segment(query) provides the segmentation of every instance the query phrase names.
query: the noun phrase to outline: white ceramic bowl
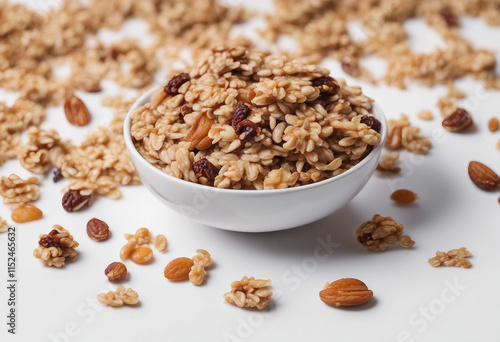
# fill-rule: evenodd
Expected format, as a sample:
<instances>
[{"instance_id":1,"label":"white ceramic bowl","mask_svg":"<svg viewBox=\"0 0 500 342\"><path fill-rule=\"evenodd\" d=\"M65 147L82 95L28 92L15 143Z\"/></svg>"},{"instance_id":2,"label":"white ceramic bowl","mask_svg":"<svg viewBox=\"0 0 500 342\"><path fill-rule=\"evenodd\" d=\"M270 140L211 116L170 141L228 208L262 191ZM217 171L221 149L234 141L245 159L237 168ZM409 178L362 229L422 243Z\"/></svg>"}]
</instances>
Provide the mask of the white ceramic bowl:
<instances>
[{"instance_id":1,"label":"white ceramic bowl","mask_svg":"<svg viewBox=\"0 0 500 342\"><path fill-rule=\"evenodd\" d=\"M282 230L314 222L338 210L354 198L365 185L374 172L377 165L386 136L386 119L380 107L375 103L373 114L382 124L381 134L382 140L361 162L341 175L316 183L287 189L267 190L245 190L221 189L202 185L178 179L159 170L145 160L134 147L130 133L131 113L148 101L155 89L152 89L139 98L129 111L124 122L124 136L126 145L132 161L144 185L166 205L189 219L209 226L228 230L246 232L261 232Z\"/></svg>"}]
</instances>

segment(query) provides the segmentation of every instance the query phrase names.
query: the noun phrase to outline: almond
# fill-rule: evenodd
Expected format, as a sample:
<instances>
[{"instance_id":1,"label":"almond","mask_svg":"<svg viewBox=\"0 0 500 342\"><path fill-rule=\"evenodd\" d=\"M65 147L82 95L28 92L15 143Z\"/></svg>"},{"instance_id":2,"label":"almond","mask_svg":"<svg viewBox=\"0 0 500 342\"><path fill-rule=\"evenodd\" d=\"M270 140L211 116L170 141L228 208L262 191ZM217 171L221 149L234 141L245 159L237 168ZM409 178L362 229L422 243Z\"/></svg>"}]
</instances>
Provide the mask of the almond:
<instances>
[{"instance_id":1,"label":"almond","mask_svg":"<svg viewBox=\"0 0 500 342\"><path fill-rule=\"evenodd\" d=\"M64 109L65 115L67 119L71 124L79 126L83 126L87 125L90 121L90 115L88 110L86 106L81 99L73 95L67 98L64 104Z\"/></svg>"},{"instance_id":2,"label":"almond","mask_svg":"<svg viewBox=\"0 0 500 342\"><path fill-rule=\"evenodd\" d=\"M333 283L327 285L319 294L322 301L329 305L336 306L353 306L365 303L373 297L373 292L367 288L367 286L360 280L352 278L344 278L333 282Z\"/></svg>"},{"instance_id":3,"label":"almond","mask_svg":"<svg viewBox=\"0 0 500 342\"><path fill-rule=\"evenodd\" d=\"M398 204L402 205L406 205L414 203L418 198L418 195L412 191L405 189L398 189L391 194L390 198Z\"/></svg>"},{"instance_id":4,"label":"almond","mask_svg":"<svg viewBox=\"0 0 500 342\"><path fill-rule=\"evenodd\" d=\"M465 129L469 127L473 124L472 118L469 112L462 108L457 108L451 115L444 118L442 122L442 126L449 131L454 132L460 131Z\"/></svg>"},{"instance_id":5,"label":"almond","mask_svg":"<svg viewBox=\"0 0 500 342\"><path fill-rule=\"evenodd\" d=\"M33 221L41 218L43 215L42 211L35 206L31 204L23 204L13 210L11 216L12 220L18 223L23 223Z\"/></svg>"},{"instance_id":6,"label":"almond","mask_svg":"<svg viewBox=\"0 0 500 342\"><path fill-rule=\"evenodd\" d=\"M472 161L469 163L468 170L469 176L475 185L484 190L493 190L497 189L500 182L500 177L492 170L488 167L481 163L476 161Z\"/></svg>"},{"instance_id":7,"label":"almond","mask_svg":"<svg viewBox=\"0 0 500 342\"><path fill-rule=\"evenodd\" d=\"M198 117L196 122L191 128L186 137L187 141L191 142L191 148L194 149L203 150L209 148L212 144L212 139L207 136L211 128L214 123L214 121L208 117L207 113L201 113Z\"/></svg>"},{"instance_id":8,"label":"almond","mask_svg":"<svg viewBox=\"0 0 500 342\"><path fill-rule=\"evenodd\" d=\"M178 281L188 279L191 268L195 265L192 259L185 257L180 257L173 260L168 264L166 266L164 270L164 277L172 281Z\"/></svg>"}]
</instances>

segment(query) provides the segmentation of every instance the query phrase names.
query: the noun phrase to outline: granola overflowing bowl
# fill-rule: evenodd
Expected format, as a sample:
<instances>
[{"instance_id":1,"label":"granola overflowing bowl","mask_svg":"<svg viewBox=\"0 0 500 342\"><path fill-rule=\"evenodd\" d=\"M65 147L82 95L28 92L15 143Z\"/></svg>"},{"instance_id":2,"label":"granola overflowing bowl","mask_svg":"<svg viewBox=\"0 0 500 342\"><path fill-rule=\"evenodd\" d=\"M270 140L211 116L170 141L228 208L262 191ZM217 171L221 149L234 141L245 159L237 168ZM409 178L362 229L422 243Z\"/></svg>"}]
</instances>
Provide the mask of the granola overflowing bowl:
<instances>
[{"instance_id":1,"label":"granola overflowing bowl","mask_svg":"<svg viewBox=\"0 0 500 342\"><path fill-rule=\"evenodd\" d=\"M219 228L243 231L264 231L284 229L308 223L321 218L340 208L357 194L367 181L375 169L386 134L386 122L381 110L357 87L349 87L344 80L331 78L327 69L293 60L260 52L252 52L243 47L230 49L217 48L208 53L189 73L178 73L165 84L144 94L130 110L125 121L125 140L133 162L144 183L167 204L196 221Z\"/></svg>"}]
</instances>

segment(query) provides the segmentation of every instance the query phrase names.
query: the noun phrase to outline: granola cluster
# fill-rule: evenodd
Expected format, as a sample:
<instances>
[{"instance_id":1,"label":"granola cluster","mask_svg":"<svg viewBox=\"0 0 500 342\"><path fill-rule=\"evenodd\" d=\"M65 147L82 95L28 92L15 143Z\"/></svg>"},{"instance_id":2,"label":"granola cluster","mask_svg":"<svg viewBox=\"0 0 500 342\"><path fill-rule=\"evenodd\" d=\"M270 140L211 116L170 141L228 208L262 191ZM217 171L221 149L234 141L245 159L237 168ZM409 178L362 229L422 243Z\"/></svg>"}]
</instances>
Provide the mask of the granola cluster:
<instances>
[{"instance_id":1,"label":"granola cluster","mask_svg":"<svg viewBox=\"0 0 500 342\"><path fill-rule=\"evenodd\" d=\"M399 158L400 156L398 152L394 152L390 154L382 154L380 158L379 162L377 166L377 170L383 172L396 174L400 172L401 168L398 166L399 162Z\"/></svg>"},{"instance_id":2,"label":"granola cluster","mask_svg":"<svg viewBox=\"0 0 500 342\"><path fill-rule=\"evenodd\" d=\"M129 305L135 305L139 303L138 296L137 292L130 288L125 289L125 286L118 286L116 290L98 294L97 297L98 301L104 304L109 306L116 307L123 306L124 304Z\"/></svg>"},{"instance_id":3,"label":"granola cluster","mask_svg":"<svg viewBox=\"0 0 500 342\"><path fill-rule=\"evenodd\" d=\"M6 221L1 217L0 218L0 233L2 233L7 232L8 228L8 225Z\"/></svg>"},{"instance_id":4,"label":"granola cluster","mask_svg":"<svg viewBox=\"0 0 500 342\"><path fill-rule=\"evenodd\" d=\"M66 151L66 147L61 142L60 136L55 129L45 130L34 126L29 128L27 132L28 142L20 147L18 151L18 156L21 166L30 171L39 174L43 174L53 165L57 167L60 166L60 160L59 156Z\"/></svg>"},{"instance_id":5,"label":"granola cluster","mask_svg":"<svg viewBox=\"0 0 500 342\"><path fill-rule=\"evenodd\" d=\"M60 225L54 225L52 231L48 234L43 234L39 236L39 246L33 251L33 255L37 258L41 259L47 266L62 267L65 263L66 258L75 258L77 255L75 248L79 246L78 242L74 240L72 235Z\"/></svg>"},{"instance_id":6,"label":"granola cluster","mask_svg":"<svg viewBox=\"0 0 500 342\"><path fill-rule=\"evenodd\" d=\"M39 196L38 177L31 177L26 180L20 178L17 174L12 174L7 177L3 175L0 179L0 194L3 198L3 203L9 207L14 208L20 205L37 200Z\"/></svg>"},{"instance_id":7,"label":"granola cluster","mask_svg":"<svg viewBox=\"0 0 500 342\"><path fill-rule=\"evenodd\" d=\"M391 217L384 217L377 214L373 216L372 220L365 222L357 229L356 234L358 242L368 249L378 251L384 251L389 245L397 243L402 247L409 248L413 246L415 242L407 235L403 235L404 225L398 223Z\"/></svg>"},{"instance_id":8,"label":"granola cluster","mask_svg":"<svg viewBox=\"0 0 500 342\"><path fill-rule=\"evenodd\" d=\"M240 281L235 281L231 283L231 291L224 294L223 299L224 297L225 302L232 303L240 307L247 307L251 308L255 307L258 309L265 309L269 304L270 297L274 294L268 289L271 284L271 280L256 279L253 277L244 276Z\"/></svg>"},{"instance_id":9,"label":"granola cluster","mask_svg":"<svg viewBox=\"0 0 500 342\"><path fill-rule=\"evenodd\" d=\"M419 134L420 128L411 125L407 115L402 114L399 119L391 119L387 121L387 136L385 146L386 147L392 150L396 150L402 147L410 152L418 154L426 154L432 145L431 140Z\"/></svg>"},{"instance_id":10,"label":"granola cluster","mask_svg":"<svg viewBox=\"0 0 500 342\"><path fill-rule=\"evenodd\" d=\"M472 255L464 246L460 248L451 250L447 252L436 251L436 256L428 260L428 263L433 267L445 266L446 267L458 267L469 268L471 265L470 261L466 259Z\"/></svg>"},{"instance_id":11,"label":"granola cluster","mask_svg":"<svg viewBox=\"0 0 500 342\"><path fill-rule=\"evenodd\" d=\"M211 255L205 250L201 249L196 249L197 254L192 259L194 264L191 269L188 275L191 283L197 286L201 285L205 279L206 275L206 269L210 267L212 263Z\"/></svg>"}]
</instances>

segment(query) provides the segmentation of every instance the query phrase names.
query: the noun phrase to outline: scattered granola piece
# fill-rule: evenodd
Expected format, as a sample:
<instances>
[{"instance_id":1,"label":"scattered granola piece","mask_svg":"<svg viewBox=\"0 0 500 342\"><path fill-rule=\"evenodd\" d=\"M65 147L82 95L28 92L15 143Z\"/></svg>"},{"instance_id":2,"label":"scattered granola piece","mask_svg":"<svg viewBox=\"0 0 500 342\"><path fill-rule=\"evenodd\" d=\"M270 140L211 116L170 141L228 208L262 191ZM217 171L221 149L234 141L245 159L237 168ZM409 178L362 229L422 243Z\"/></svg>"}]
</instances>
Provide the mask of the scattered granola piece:
<instances>
[{"instance_id":1,"label":"scattered granola piece","mask_svg":"<svg viewBox=\"0 0 500 342\"><path fill-rule=\"evenodd\" d=\"M167 246L167 240L165 236L161 234L158 234L154 239L154 246L158 251L163 252L166 250Z\"/></svg>"},{"instance_id":2,"label":"scattered granola piece","mask_svg":"<svg viewBox=\"0 0 500 342\"><path fill-rule=\"evenodd\" d=\"M7 232L8 228L9 228L7 223L1 216L0 218L0 233L2 233Z\"/></svg>"},{"instance_id":3,"label":"scattered granola piece","mask_svg":"<svg viewBox=\"0 0 500 342\"><path fill-rule=\"evenodd\" d=\"M37 200L39 196L38 177L31 177L26 180L24 180L15 174L12 174L7 177L3 176L0 179L0 194L3 198L3 203L12 208L30 202Z\"/></svg>"},{"instance_id":4,"label":"scattered granola piece","mask_svg":"<svg viewBox=\"0 0 500 342\"><path fill-rule=\"evenodd\" d=\"M196 250L197 254L192 259L194 264L191 268L189 274L189 278L192 284L197 285L197 286L202 284L205 278L206 274L205 268L209 268L212 264L212 260L210 255L207 251L202 249Z\"/></svg>"},{"instance_id":5,"label":"scattered granola piece","mask_svg":"<svg viewBox=\"0 0 500 342\"><path fill-rule=\"evenodd\" d=\"M379 251L384 251L388 245L398 242L401 247L408 248L412 247L415 242L408 236L403 234L404 226L403 224L399 224L391 217L385 217L377 214L373 216L372 220L365 222L357 229L356 234L358 242L368 249Z\"/></svg>"},{"instance_id":6,"label":"scattered granola piece","mask_svg":"<svg viewBox=\"0 0 500 342\"><path fill-rule=\"evenodd\" d=\"M408 117L403 113L399 119L392 119L387 121L388 132L385 144L386 147L392 150L396 150L403 147L410 152L418 154L426 154L432 145L432 141L427 138L419 135L420 128L411 126Z\"/></svg>"},{"instance_id":7,"label":"scattered granola piece","mask_svg":"<svg viewBox=\"0 0 500 342\"><path fill-rule=\"evenodd\" d=\"M434 117L431 111L429 110L423 110L417 113L417 117L421 119L426 121L433 120Z\"/></svg>"},{"instance_id":8,"label":"scattered granola piece","mask_svg":"<svg viewBox=\"0 0 500 342\"><path fill-rule=\"evenodd\" d=\"M436 251L436 256L432 258L429 258L428 263L433 267L445 266L446 267L458 267L469 268L471 265L470 261L464 258L470 257L472 255L464 246L459 249L454 249L447 252Z\"/></svg>"},{"instance_id":9,"label":"scattered granola piece","mask_svg":"<svg viewBox=\"0 0 500 342\"><path fill-rule=\"evenodd\" d=\"M105 305L116 307L123 306L124 304L129 305L135 305L139 303L138 298L138 294L133 289L129 288L125 289L124 286L120 286L114 291L110 291L106 293L101 293L97 295L98 301Z\"/></svg>"},{"instance_id":10,"label":"scattered granola piece","mask_svg":"<svg viewBox=\"0 0 500 342\"><path fill-rule=\"evenodd\" d=\"M57 224L53 226L54 229L48 234L41 234L39 237L38 247L33 251L33 255L37 258L41 259L47 266L62 267L65 263L66 258L75 258L77 255L76 247L78 247L79 243L73 239L68 230L65 229L61 226Z\"/></svg>"},{"instance_id":11,"label":"scattered granola piece","mask_svg":"<svg viewBox=\"0 0 500 342\"><path fill-rule=\"evenodd\" d=\"M376 169L377 170L381 172L384 172L396 174L400 172L401 170L402 169L398 166L399 160L399 156L400 156L398 152L394 152L390 154L383 154L380 159Z\"/></svg>"},{"instance_id":12,"label":"scattered granola piece","mask_svg":"<svg viewBox=\"0 0 500 342\"><path fill-rule=\"evenodd\" d=\"M263 309L268 306L270 298L273 294L268 288L271 284L271 280L256 279L253 277L244 276L240 281L235 281L231 283L231 291L224 294L223 297L225 302L232 303L240 307L255 307L258 309Z\"/></svg>"}]
</instances>

